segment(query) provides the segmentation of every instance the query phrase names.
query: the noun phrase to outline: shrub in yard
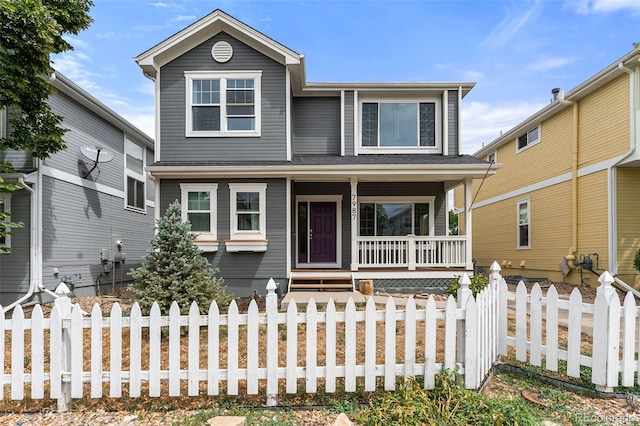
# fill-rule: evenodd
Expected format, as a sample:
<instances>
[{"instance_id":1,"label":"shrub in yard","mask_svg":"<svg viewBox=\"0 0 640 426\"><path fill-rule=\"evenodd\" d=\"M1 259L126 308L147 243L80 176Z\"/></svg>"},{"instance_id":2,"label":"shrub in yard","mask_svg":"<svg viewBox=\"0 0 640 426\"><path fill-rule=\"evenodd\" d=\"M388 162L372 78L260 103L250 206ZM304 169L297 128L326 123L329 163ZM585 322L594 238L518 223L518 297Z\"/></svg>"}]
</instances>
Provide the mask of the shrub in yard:
<instances>
[{"instance_id":1,"label":"shrub in yard","mask_svg":"<svg viewBox=\"0 0 640 426\"><path fill-rule=\"evenodd\" d=\"M638 249L635 254L634 261L634 267L636 270L636 271L640 272L640 249Z\"/></svg>"},{"instance_id":2,"label":"shrub in yard","mask_svg":"<svg viewBox=\"0 0 640 426\"><path fill-rule=\"evenodd\" d=\"M470 288L474 296L488 285L488 278L483 275L476 274L470 277ZM457 297L457 292L460 287L460 276L456 276L451 282L447 289L447 293Z\"/></svg>"},{"instance_id":3,"label":"shrub in yard","mask_svg":"<svg viewBox=\"0 0 640 426\"><path fill-rule=\"evenodd\" d=\"M180 205L177 200L168 207L165 214L156 223L157 233L151 241L151 247L147 252L140 268L130 270L130 274L134 280L129 289L145 314L149 311L154 301L157 301L163 315L168 314L171 303L175 301L179 304L182 314L187 314L192 302L196 302L202 312L206 312L214 299L221 308L226 308L233 298L227 290L223 278L214 276L219 270L213 269L193 240L190 222L182 222Z\"/></svg>"}]
</instances>

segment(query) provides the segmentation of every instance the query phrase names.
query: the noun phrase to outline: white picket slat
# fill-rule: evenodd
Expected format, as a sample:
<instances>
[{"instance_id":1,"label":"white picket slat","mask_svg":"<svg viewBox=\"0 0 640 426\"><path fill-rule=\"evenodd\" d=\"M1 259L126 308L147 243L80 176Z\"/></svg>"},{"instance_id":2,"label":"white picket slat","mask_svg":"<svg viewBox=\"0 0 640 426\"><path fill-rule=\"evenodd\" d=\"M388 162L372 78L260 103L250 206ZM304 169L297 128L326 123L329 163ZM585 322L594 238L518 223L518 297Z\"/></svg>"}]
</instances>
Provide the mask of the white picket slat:
<instances>
[{"instance_id":1,"label":"white picket slat","mask_svg":"<svg viewBox=\"0 0 640 426\"><path fill-rule=\"evenodd\" d=\"M396 308L395 303L392 297L388 297L385 307L385 338L384 336L385 348L384 375L384 390L394 390L395 388L396 375L395 371L396 361Z\"/></svg>"},{"instance_id":2,"label":"white picket slat","mask_svg":"<svg viewBox=\"0 0 640 426\"><path fill-rule=\"evenodd\" d=\"M63 344L62 319L62 312L58 306L54 305L51 312L50 319L50 340L49 344L50 358L50 397L53 399L59 399L62 395L62 349ZM0 345L3 349L3 361L0 365L4 365L4 345ZM4 327L4 313L2 316Z\"/></svg>"},{"instance_id":3,"label":"white picket slat","mask_svg":"<svg viewBox=\"0 0 640 426\"><path fill-rule=\"evenodd\" d=\"M218 395L219 393L220 368L219 364L220 342L220 317L218 305L215 301L212 301L208 313L208 334L207 349L208 353L207 364L207 391L208 395Z\"/></svg>"},{"instance_id":4,"label":"white picket slat","mask_svg":"<svg viewBox=\"0 0 640 426\"><path fill-rule=\"evenodd\" d=\"M445 313L445 354L444 367L450 370L454 370L456 366L457 336L457 323L456 314L457 310L456 301L454 297L450 295L447 301Z\"/></svg>"},{"instance_id":5,"label":"white picket slat","mask_svg":"<svg viewBox=\"0 0 640 426\"><path fill-rule=\"evenodd\" d=\"M71 398L81 398L83 395L83 361L84 351L82 318L82 311L76 303L73 307L71 314L70 341L72 350L71 353Z\"/></svg>"},{"instance_id":6,"label":"white picket slat","mask_svg":"<svg viewBox=\"0 0 640 426\"><path fill-rule=\"evenodd\" d=\"M634 383L636 338L636 309L635 296L630 292L628 292L624 299L623 312L623 326L622 381L622 385L626 387L632 387Z\"/></svg>"},{"instance_id":7,"label":"white picket slat","mask_svg":"<svg viewBox=\"0 0 640 426\"><path fill-rule=\"evenodd\" d=\"M534 366L541 366L542 358L542 292L539 283L534 283L530 293L530 316L529 320L530 326L530 364Z\"/></svg>"},{"instance_id":8,"label":"white picket slat","mask_svg":"<svg viewBox=\"0 0 640 426\"><path fill-rule=\"evenodd\" d=\"M252 395L258 394L258 381L259 351L258 308L255 300L251 300L247 314L247 368L247 377L246 381L247 385L247 394Z\"/></svg>"},{"instance_id":9,"label":"white picket slat","mask_svg":"<svg viewBox=\"0 0 640 426\"><path fill-rule=\"evenodd\" d=\"M606 383L607 387L612 389L618 385L619 361L620 337L620 331L621 311L620 300L615 292L609 301L608 341L607 351L608 349L607 358Z\"/></svg>"},{"instance_id":10,"label":"white picket slat","mask_svg":"<svg viewBox=\"0 0 640 426\"><path fill-rule=\"evenodd\" d=\"M556 372L558 371L558 349L559 345L558 338L558 294L556 289L553 285L548 288L546 295L547 305L546 303L545 317L545 329L546 333L545 348L545 369Z\"/></svg>"},{"instance_id":11,"label":"white picket slat","mask_svg":"<svg viewBox=\"0 0 640 426\"><path fill-rule=\"evenodd\" d=\"M334 393L336 390L336 335L337 327L336 308L333 298L330 298L326 307L326 323L325 325L326 335L325 339L326 351L325 357L326 361L325 380L325 391L328 393Z\"/></svg>"},{"instance_id":12,"label":"white picket slat","mask_svg":"<svg viewBox=\"0 0 640 426\"><path fill-rule=\"evenodd\" d=\"M356 311L355 304L352 298L349 296L345 309L345 322L344 326L345 332L345 352L345 380L344 378L346 392L354 392L356 389L356 353L357 349L356 344Z\"/></svg>"},{"instance_id":13,"label":"white picket slat","mask_svg":"<svg viewBox=\"0 0 640 426\"><path fill-rule=\"evenodd\" d=\"M24 397L24 335L25 328L24 319L24 313L21 306L17 305L14 309L12 314L11 347L11 367L12 371L11 378L11 400L22 400Z\"/></svg>"},{"instance_id":14,"label":"white picket slat","mask_svg":"<svg viewBox=\"0 0 640 426\"><path fill-rule=\"evenodd\" d=\"M317 311L317 307L314 299L312 297L307 305L306 318L306 393L316 393L317 389Z\"/></svg>"},{"instance_id":15,"label":"white picket slat","mask_svg":"<svg viewBox=\"0 0 640 426\"><path fill-rule=\"evenodd\" d=\"M581 336L582 328L582 296L577 288L572 291L569 300L569 310L568 315L569 321L568 325L567 362L567 375L570 377L580 377ZM597 324L594 318L594 339L596 334L595 327ZM601 346L596 346L594 340L594 348ZM602 337L606 336L606 333L603 333ZM604 326L606 329L606 320ZM597 353L598 351L593 351Z\"/></svg>"},{"instance_id":16,"label":"white picket slat","mask_svg":"<svg viewBox=\"0 0 640 426\"><path fill-rule=\"evenodd\" d=\"M4 400L4 393L5 377L4 373L5 357L5 344L0 344L0 366L4 366L0 374L0 400ZM0 305L0 337L2 342L6 342L6 325L4 309Z\"/></svg>"},{"instance_id":17,"label":"white picket slat","mask_svg":"<svg viewBox=\"0 0 640 426\"><path fill-rule=\"evenodd\" d=\"M141 395L141 380L142 340L142 316L139 304L136 302L131 306L130 317L130 328L129 351L129 396L133 398L140 397Z\"/></svg>"},{"instance_id":18,"label":"white picket slat","mask_svg":"<svg viewBox=\"0 0 640 426\"><path fill-rule=\"evenodd\" d=\"M415 376L416 350L416 306L414 298L410 297L407 301L405 309L405 329L404 362L404 376L406 380Z\"/></svg>"},{"instance_id":19,"label":"white picket slat","mask_svg":"<svg viewBox=\"0 0 640 426\"><path fill-rule=\"evenodd\" d=\"M520 281L517 286L516 291L516 358L518 361L525 362L527 361L527 349L526 345L527 339L527 324L528 320L527 313L527 290L523 281Z\"/></svg>"},{"instance_id":20,"label":"white picket slat","mask_svg":"<svg viewBox=\"0 0 640 426\"><path fill-rule=\"evenodd\" d=\"M199 324L200 316L200 312L197 304L194 300L190 307L188 318L188 322L189 326L188 331L188 380L187 391L189 396L197 396L199 393L199 362L201 349L200 348L200 328Z\"/></svg>"},{"instance_id":21,"label":"white picket slat","mask_svg":"<svg viewBox=\"0 0 640 426\"><path fill-rule=\"evenodd\" d=\"M506 281L501 277L497 285L499 286L498 293L498 340L498 351L499 355L507 355L507 341L508 319L508 287Z\"/></svg>"},{"instance_id":22,"label":"white picket slat","mask_svg":"<svg viewBox=\"0 0 640 426\"><path fill-rule=\"evenodd\" d=\"M479 385L477 363L477 353L479 324L478 317L478 312L476 308L476 303L473 297L469 297L465 306L466 315L465 334L465 387L471 389L476 389Z\"/></svg>"},{"instance_id":23,"label":"white picket slat","mask_svg":"<svg viewBox=\"0 0 640 426\"><path fill-rule=\"evenodd\" d=\"M170 305L169 314L169 357L168 370L169 378L168 382L169 388L169 396L180 396L180 357L181 353L180 340L181 331L180 326L180 307L175 301Z\"/></svg>"},{"instance_id":24,"label":"white picket slat","mask_svg":"<svg viewBox=\"0 0 640 426\"><path fill-rule=\"evenodd\" d=\"M297 307L295 300L291 299L287 307L286 334L286 393L297 393L297 354L298 332Z\"/></svg>"},{"instance_id":25,"label":"white picket slat","mask_svg":"<svg viewBox=\"0 0 640 426\"><path fill-rule=\"evenodd\" d=\"M119 303L115 303L111 309L109 321L110 327L110 397L115 398L120 398L122 395L122 311Z\"/></svg>"},{"instance_id":26,"label":"white picket slat","mask_svg":"<svg viewBox=\"0 0 640 426\"><path fill-rule=\"evenodd\" d=\"M44 399L44 325L42 309L40 305L36 305L32 311L31 320L31 398L36 399Z\"/></svg>"},{"instance_id":27,"label":"white picket slat","mask_svg":"<svg viewBox=\"0 0 640 426\"><path fill-rule=\"evenodd\" d=\"M102 317L101 307L96 303L92 308L91 317L91 352L90 393L91 398L101 398L103 395L102 377L103 369L103 340Z\"/></svg>"},{"instance_id":28,"label":"white picket slat","mask_svg":"<svg viewBox=\"0 0 640 426\"><path fill-rule=\"evenodd\" d=\"M227 358L227 395L238 395L238 384L239 378L238 363L239 351L238 347L239 337L239 317L238 308L234 299L229 306L228 313L228 319Z\"/></svg>"},{"instance_id":29,"label":"white picket slat","mask_svg":"<svg viewBox=\"0 0 640 426\"><path fill-rule=\"evenodd\" d=\"M425 310L424 348L425 358L425 363L424 386L427 389L433 389L435 385L436 364L437 344L438 339L436 333L437 329L436 308L435 298L432 295L428 298Z\"/></svg>"},{"instance_id":30,"label":"white picket slat","mask_svg":"<svg viewBox=\"0 0 640 426\"><path fill-rule=\"evenodd\" d=\"M368 297L365 310L365 391L374 391L376 384L376 377L375 373L376 367L376 336L377 332L376 309L375 302L372 297Z\"/></svg>"},{"instance_id":31,"label":"white picket slat","mask_svg":"<svg viewBox=\"0 0 640 426\"><path fill-rule=\"evenodd\" d=\"M161 378L160 374L161 370L161 332L160 309L158 304L155 301L152 305L150 312L149 333L149 397L159 397L161 393Z\"/></svg>"}]
</instances>

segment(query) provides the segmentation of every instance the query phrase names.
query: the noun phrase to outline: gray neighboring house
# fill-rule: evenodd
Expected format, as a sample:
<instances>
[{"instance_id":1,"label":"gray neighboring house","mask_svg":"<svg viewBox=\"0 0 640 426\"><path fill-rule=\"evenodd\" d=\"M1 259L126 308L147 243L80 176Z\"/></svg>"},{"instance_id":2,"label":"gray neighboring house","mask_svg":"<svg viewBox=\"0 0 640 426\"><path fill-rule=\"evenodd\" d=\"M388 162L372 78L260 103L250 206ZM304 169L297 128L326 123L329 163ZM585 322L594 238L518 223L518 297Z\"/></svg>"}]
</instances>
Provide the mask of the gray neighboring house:
<instances>
[{"instance_id":1,"label":"gray neighboring house","mask_svg":"<svg viewBox=\"0 0 640 426\"><path fill-rule=\"evenodd\" d=\"M53 112L63 117L63 127L69 131L63 136L68 148L42 161L23 151L0 151L0 162L11 162L17 173L0 175L7 182L23 182L26 187L10 195L0 194L5 199L2 208L11 212L11 220L24 222L24 228L13 230L13 235L0 242L11 247L11 253L0 255L0 303L8 309L16 304L32 300L46 300L52 297L51 293L62 280L72 281L75 296L93 295L107 291L126 282L128 268L139 266L153 236L155 184L144 173L144 166L153 161L154 140L58 72L51 84L58 90L49 100ZM3 136L11 132L7 118L13 111L0 110L0 131Z\"/></svg>"},{"instance_id":2,"label":"gray neighboring house","mask_svg":"<svg viewBox=\"0 0 640 426\"><path fill-rule=\"evenodd\" d=\"M283 287L306 278L349 276L354 284L363 279L373 280L375 289L401 290L445 286L453 276L472 271L470 219L467 215L468 235L448 236L447 190L463 184L467 206L471 203L471 181L486 176L489 163L460 153L460 123L462 100L475 84L467 82L408 83L317 83L305 81L305 57L218 9L134 58L146 76L155 82L157 112L155 161L146 168L157 185L158 217L172 201L181 200L184 220L191 220L196 241L236 295L264 292L268 278L274 278Z\"/></svg>"}]
</instances>

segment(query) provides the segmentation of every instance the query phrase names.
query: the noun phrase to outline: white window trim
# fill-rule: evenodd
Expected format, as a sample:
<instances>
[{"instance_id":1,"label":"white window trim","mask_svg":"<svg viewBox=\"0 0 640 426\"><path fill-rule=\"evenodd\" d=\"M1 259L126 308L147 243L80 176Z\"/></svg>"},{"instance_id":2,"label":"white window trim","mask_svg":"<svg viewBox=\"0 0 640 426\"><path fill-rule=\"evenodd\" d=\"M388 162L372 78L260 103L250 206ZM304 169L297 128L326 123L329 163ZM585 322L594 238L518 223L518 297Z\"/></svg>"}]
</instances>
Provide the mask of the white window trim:
<instances>
[{"instance_id":1,"label":"white window trim","mask_svg":"<svg viewBox=\"0 0 640 426\"><path fill-rule=\"evenodd\" d=\"M0 198L3 202L0 205L0 211L9 212L7 213L11 214L11 195L6 193L0 193ZM0 246L4 247L11 248L11 235L7 235L5 238L5 243ZM10 216L9 218L1 219L5 222L11 221ZM1 255L6 253L0 253Z\"/></svg>"},{"instance_id":2,"label":"white window trim","mask_svg":"<svg viewBox=\"0 0 640 426\"><path fill-rule=\"evenodd\" d=\"M229 183L230 197L230 236L229 240L225 240L226 251L233 252L245 251L260 252L266 251L268 242L267 238L266 221L267 210L266 209L266 183ZM253 231L239 231L237 219L236 202L238 192L259 192L259 230Z\"/></svg>"},{"instance_id":3,"label":"white window trim","mask_svg":"<svg viewBox=\"0 0 640 426\"><path fill-rule=\"evenodd\" d=\"M206 252L213 252L218 251L219 243L217 236L217 197L218 183L180 183L181 195L181 218L183 222L188 222L188 192L210 192L210 232L192 232L195 236L194 241L199 248Z\"/></svg>"},{"instance_id":4,"label":"white window trim","mask_svg":"<svg viewBox=\"0 0 640 426\"><path fill-rule=\"evenodd\" d=\"M531 210L530 199L528 198L522 200L518 200L516 204L516 245L518 250L523 250L531 248ZM527 209L527 218L528 216L527 231L528 235L527 236L528 245L524 246L520 246L520 222L519 220L520 206L526 203Z\"/></svg>"},{"instance_id":5,"label":"white window trim","mask_svg":"<svg viewBox=\"0 0 640 426\"><path fill-rule=\"evenodd\" d=\"M516 149L516 153L522 152L523 151L535 145L540 142L541 138L541 128L540 124L535 126L531 127L525 132L516 137L515 144ZM528 138L529 133L535 129L537 128L538 130L538 138L532 141L529 141ZM526 135L527 137L527 143L524 147L520 148L518 146L518 141L520 137Z\"/></svg>"},{"instance_id":6,"label":"white window trim","mask_svg":"<svg viewBox=\"0 0 640 426\"><path fill-rule=\"evenodd\" d=\"M131 150L141 150L142 156L142 161L143 171L146 166L146 148L131 141L125 137L124 142L124 154L123 158L124 164L124 209L146 214L147 212L147 198L146 196L147 186L146 174L140 174L132 170L127 167L127 153ZM139 181L143 182L143 187L144 199L143 208L128 205L128 177L131 177Z\"/></svg>"},{"instance_id":7,"label":"white window trim","mask_svg":"<svg viewBox=\"0 0 640 426\"><path fill-rule=\"evenodd\" d=\"M261 81L262 71L226 71L222 72L208 71L185 71L185 106L186 110L185 137L257 137L261 136ZM227 78L236 79L254 79L255 126L255 130L236 130L232 131L226 130L226 101L223 102L226 86L225 82ZM195 79L217 79L221 80L220 89L221 127L221 131L196 131L192 130L192 81Z\"/></svg>"},{"instance_id":8,"label":"white window trim","mask_svg":"<svg viewBox=\"0 0 640 426\"><path fill-rule=\"evenodd\" d=\"M423 204L429 204L429 236L435 236L435 196L421 196L417 197L405 196L383 196L379 197L358 197L358 216L360 213L360 204L367 203L402 203ZM358 236L360 236L360 224L358 221Z\"/></svg>"},{"instance_id":9,"label":"white window trim","mask_svg":"<svg viewBox=\"0 0 640 426\"><path fill-rule=\"evenodd\" d=\"M433 153L442 153L442 99L437 97L419 98L405 98L401 99L393 98L369 97L359 97L357 104L357 109L358 123L357 125L358 133L356 137L358 149L358 153L368 154L393 153L409 154L412 153L420 154ZM421 147L417 145L418 141L416 139L416 146L406 147L371 147L362 145L362 108L364 103L414 103L418 104L423 103L435 103L435 119L436 123L435 136L435 146L431 147ZM378 119L378 127L380 123Z\"/></svg>"}]
</instances>

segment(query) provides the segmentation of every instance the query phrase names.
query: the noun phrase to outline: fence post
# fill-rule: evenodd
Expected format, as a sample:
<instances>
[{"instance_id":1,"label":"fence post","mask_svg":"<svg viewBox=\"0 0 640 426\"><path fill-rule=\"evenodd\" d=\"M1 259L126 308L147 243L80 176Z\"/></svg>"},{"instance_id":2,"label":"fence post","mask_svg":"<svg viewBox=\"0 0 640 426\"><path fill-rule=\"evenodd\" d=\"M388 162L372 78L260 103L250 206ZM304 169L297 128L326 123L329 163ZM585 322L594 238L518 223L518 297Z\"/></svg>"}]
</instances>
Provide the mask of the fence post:
<instances>
[{"instance_id":1,"label":"fence post","mask_svg":"<svg viewBox=\"0 0 640 426\"><path fill-rule=\"evenodd\" d=\"M599 359L605 363L600 365L606 369L600 372L593 371L593 381L596 386L596 390L603 392L613 392L618 383L620 328L620 315L619 300L615 300L612 304L613 297L618 297L612 285L614 278L608 271L604 271L597 280L602 284L597 289L596 301L594 304L594 346L595 348L597 340L603 351L605 360ZM599 304L599 299L603 299L605 305ZM594 370L598 363L594 360Z\"/></svg>"},{"instance_id":2,"label":"fence post","mask_svg":"<svg viewBox=\"0 0 640 426\"><path fill-rule=\"evenodd\" d=\"M491 264L490 268L491 272L489 275L489 284L493 284L494 282L497 286L502 277L500 273L501 269L500 265L495 261Z\"/></svg>"},{"instance_id":3,"label":"fence post","mask_svg":"<svg viewBox=\"0 0 640 426\"><path fill-rule=\"evenodd\" d=\"M470 286L471 280L466 273L464 273L459 279L459 287L457 291L457 298L456 296L458 310L459 309L465 310L468 298L473 295ZM465 319L459 320L457 322L456 333L457 349L456 363L466 363L465 354L465 340L466 328L465 324L466 320L466 312L465 315ZM458 375L458 381L462 380L462 376Z\"/></svg>"},{"instance_id":4,"label":"fence post","mask_svg":"<svg viewBox=\"0 0 640 426\"><path fill-rule=\"evenodd\" d=\"M277 286L273 278L270 278L266 287L267 291L266 301L267 329L266 333L267 343L266 348L267 352L266 356L267 374L267 395L266 406L277 406L278 378L278 301L278 297L275 292Z\"/></svg>"},{"instance_id":5,"label":"fence post","mask_svg":"<svg viewBox=\"0 0 640 426\"><path fill-rule=\"evenodd\" d=\"M72 309L71 301L69 297L70 290L66 284L61 282L55 290L55 292L58 296L53 302L59 309L61 315L62 323L61 361L61 395L57 401L57 412L63 412L69 411L71 407L71 383L70 379L71 363L71 349L70 324Z\"/></svg>"}]
</instances>

